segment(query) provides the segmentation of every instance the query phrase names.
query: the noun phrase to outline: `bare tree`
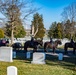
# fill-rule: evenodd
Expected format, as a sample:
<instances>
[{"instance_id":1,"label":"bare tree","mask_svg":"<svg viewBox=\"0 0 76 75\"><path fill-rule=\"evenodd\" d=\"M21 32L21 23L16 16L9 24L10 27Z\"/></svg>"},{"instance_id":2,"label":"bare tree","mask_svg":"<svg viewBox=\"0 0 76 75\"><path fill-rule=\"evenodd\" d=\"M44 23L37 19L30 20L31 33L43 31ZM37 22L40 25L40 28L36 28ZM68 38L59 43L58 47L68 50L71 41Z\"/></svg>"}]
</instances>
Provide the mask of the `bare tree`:
<instances>
[{"instance_id":1,"label":"bare tree","mask_svg":"<svg viewBox=\"0 0 76 75\"><path fill-rule=\"evenodd\" d=\"M76 2L73 3L69 5L70 6L65 7L61 15L62 15L63 20L66 24L66 21L70 20L71 24L70 29L71 38L72 37L75 31L74 28L75 28L76 16ZM69 25L68 24L68 26L69 26Z\"/></svg>"},{"instance_id":2,"label":"bare tree","mask_svg":"<svg viewBox=\"0 0 76 75\"><path fill-rule=\"evenodd\" d=\"M34 25L31 25L31 31L32 37L35 37L36 33L37 35L38 29L38 20L36 18L36 30ZM33 21L32 22L33 24Z\"/></svg>"},{"instance_id":3,"label":"bare tree","mask_svg":"<svg viewBox=\"0 0 76 75\"><path fill-rule=\"evenodd\" d=\"M70 22L76 21L76 2L73 3L69 5L70 6L65 7L61 15L62 15L63 20L65 21L70 20Z\"/></svg>"},{"instance_id":4,"label":"bare tree","mask_svg":"<svg viewBox=\"0 0 76 75\"><path fill-rule=\"evenodd\" d=\"M5 18L0 18L0 27L1 27L5 26L5 22L6 24Z\"/></svg>"},{"instance_id":5,"label":"bare tree","mask_svg":"<svg viewBox=\"0 0 76 75\"><path fill-rule=\"evenodd\" d=\"M27 16L28 16L33 13L39 9L35 8L35 7L33 7L33 0L0 0L0 11L7 18L7 21L9 21L10 26L11 25L11 44L13 43L13 30L15 26L14 23L17 20L15 17L16 15L15 15L17 12L20 11L20 14L19 15L21 15L21 18L22 20L25 20ZM13 10L16 9L16 11ZM17 8L17 9L16 8Z\"/></svg>"}]
</instances>

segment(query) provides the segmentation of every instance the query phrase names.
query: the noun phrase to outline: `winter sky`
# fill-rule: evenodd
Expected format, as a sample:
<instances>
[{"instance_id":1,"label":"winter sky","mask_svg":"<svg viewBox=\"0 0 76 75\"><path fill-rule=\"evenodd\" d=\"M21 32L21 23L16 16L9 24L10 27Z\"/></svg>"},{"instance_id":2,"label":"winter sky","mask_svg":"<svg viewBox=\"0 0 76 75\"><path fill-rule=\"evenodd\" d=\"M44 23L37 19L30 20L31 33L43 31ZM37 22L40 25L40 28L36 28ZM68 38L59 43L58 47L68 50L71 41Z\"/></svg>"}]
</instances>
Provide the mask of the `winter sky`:
<instances>
[{"instance_id":1,"label":"winter sky","mask_svg":"<svg viewBox=\"0 0 76 75\"><path fill-rule=\"evenodd\" d=\"M46 29L50 29L49 28L51 24L51 23L56 21L57 22L61 22L62 21L62 17L61 14L63 11L64 7L66 7L70 4L74 2L76 2L76 0L35 0L35 2L38 8L39 7L43 7L38 11L40 15L41 13L43 16L44 26Z\"/></svg>"},{"instance_id":2,"label":"winter sky","mask_svg":"<svg viewBox=\"0 0 76 75\"><path fill-rule=\"evenodd\" d=\"M40 8L41 7L41 9L37 11L40 15L43 15L43 23L44 23L44 26L46 29L49 29L50 25L52 24L52 22L55 22L56 21L56 22L61 22L62 21L62 17L61 14L63 12L64 7L67 7L68 5L71 4L71 3L76 2L76 0L34 0L34 4L37 8ZM29 28L30 27L31 21L32 19L29 20L27 25L28 27L27 28ZM0 15L0 17L4 17ZM31 18L33 18L31 17Z\"/></svg>"}]
</instances>

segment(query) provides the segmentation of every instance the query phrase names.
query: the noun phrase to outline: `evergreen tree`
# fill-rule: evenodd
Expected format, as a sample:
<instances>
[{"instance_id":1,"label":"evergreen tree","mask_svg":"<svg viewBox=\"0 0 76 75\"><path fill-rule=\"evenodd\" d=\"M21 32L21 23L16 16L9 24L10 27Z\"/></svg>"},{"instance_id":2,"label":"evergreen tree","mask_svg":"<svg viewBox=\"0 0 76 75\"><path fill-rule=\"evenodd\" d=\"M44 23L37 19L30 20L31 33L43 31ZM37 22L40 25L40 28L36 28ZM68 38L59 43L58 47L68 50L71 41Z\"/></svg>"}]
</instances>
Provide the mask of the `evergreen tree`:
<instances>
[{"instance_id":1,"label":"evergreen tree","mask_svg":"<svg viewBox=\"0 0 76 75\"><path fill-rule=\"evenodd\" d=\"M66 25L65 30L66 33L67 31L66 36L67 38L71 38L75 37L76 31L76 27L75 29L76 23L75 24L76 20L76 2L74 2L68 5L68 6L64 8L62 14L61 13L63 21ZM67 28L68 28L68 29L67 30Z\"/></svg>"},{"instance_id":2,"label":"evergreen tree","mask_svg":"<svg viewBox=\"0 0 76 75\"><path fill-rule=\"evenodd\" d=\"M63 24L59 23L57 25L57 38L60 38L61 39L63 34L61 33L63 32L62 27L62 25Z\"/></svg>"},{"instance_id":3,"label":"evergreen tree","mask_svg":"<svg viewBox=\"0 0 76 75\"><path fill-rule=\"evenodd\" d=\"M0 38L3 38L4 36L4 32L0 27Z\"/></svg>"},{"instance_id":4,"label":"evergreen tree","mask_svg":"<svg viewBox=\"0 0 76 75\"><path fill-rule=\"evenodd\" d=\"M35 11L39 10L33 7L33 1L32 0L0 0L0 13L2 13L7 18L7 21L11 22L9 24L11 27L9 30L11 30L11 44L13 44L13 40L15 39L13 38L14 36L13 36L14 34L13 33L17 33L18 31L17 32L14 32L14 29L16 26L15 25L18 25L19 23L18 22L21 22L20 20L21 17L23 23L26 20L26 17L28 17L30 14L34 13ZM20 28L19 27L21 27L21 26L18 27L19 29L18 29L19 30ZM20 23L20 25L22 24ZM14 22L17 22L17 23ZM16 35L15 36L17 37ZM19 15L21 15L19 16ZM18 23L18 24L17 23ZM22 27L23 28L23 27ZM16 28L17 29L17 28ZM22 31L22 30L21 30ZM24 31L24 30L23 30ZM19 32L20 33L20 32ZM23 33L23 32L22 32Z\"/></svg>"},{"instance_id":5,"label":"evergreen tree","mask_svg":"<svg viewBox=\"0 0 76 75\"><path fill-rule=\"evenodd\" d=\"M48 36L54 38L62 38L62 31L63 33L62 28L62 24L60 23L53 22L49 29Z\"/></svg>"},{"instance_id":6,"label":"evergreen tree","mask_svg":"<svg viewBox=\"0 0 76 75\"><path fill-rule=\"evenodd\" d=\"M34 27L34 34L38 28L38 31L36 35L35 34L35 38L43 38L45 34L45 30L43 22L43 18L41 14L40 16L39 13L35 13L37 14L34 14L32 24Z\"/></svg>"},{"instance_id":7,"label":"evergreen tree","mask_svg":"<svg viewBox=\"0 0 76 75\"><path fill-rule=\"evenodd\" d=\"M26 33L25 33L25 30L22 24L21 19L20 19L20 11L19 8L16 5L13 6L13 9L12 9L12 6L8 8L8 10L7 10L7 16L9 19L8 23L6 24L6 35L10 37L11 36L11 30L12 30L12 28L11 28L10 19L11 19L11 15L9 14L10 11L13 14L13 19L14 20L12 25L13 25L13 32L14 32L14 37L18 38L18 37L24 37ZM12 10L11 9L12 9Z\"/></svg>"},{"instance_id":8,"label":"evergreen tree","mask_svg":"<svg viewBox=\"0 0 76 75\"><path fill-rule=\"evenodd\" d=\"M74 24L74 26L76 22L72 22L69 20L67 20L64 24L64 33L66 38L70 39L74 37L75 37L75 36L76 32L75 34L76 30L75 32L76 28L72 25Z\"/></svg>"},{"instance_id":9,"label":"evergreen tree","mask_svg":"<svg viewBox=\"0 0 76 75\"><path fill-rule=\"evenodd\" d=\"M57 25L57 23L55 22L53 22L50 27L48 33L48 37L50 37L55 38L56 34L55 32Z\"/></svg>"}]
</instances>

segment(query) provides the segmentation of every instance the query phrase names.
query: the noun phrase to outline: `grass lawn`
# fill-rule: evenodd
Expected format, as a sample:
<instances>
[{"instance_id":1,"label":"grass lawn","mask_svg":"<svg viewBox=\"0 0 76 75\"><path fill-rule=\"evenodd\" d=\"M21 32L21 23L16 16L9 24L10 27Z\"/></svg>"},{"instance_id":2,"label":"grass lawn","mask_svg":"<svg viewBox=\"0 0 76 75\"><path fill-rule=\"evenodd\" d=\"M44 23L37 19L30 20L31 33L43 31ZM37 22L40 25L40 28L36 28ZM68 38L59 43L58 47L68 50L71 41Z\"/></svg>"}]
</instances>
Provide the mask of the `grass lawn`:
<instances>
[{"instance_id":1,"label":"grass lawn","mask_svg":"<svg viewBox=\"0 0 76 75\"><path fill-rule=\"evenodd\" d=\"M10 63L11 62L1 62L0 60L0 75L8 75L6 74L7 72L7 67L10 66L16 66L18 70L18 75L76 75L75 65L74 61L75 63L75 58L73 57L64 58L64 60L63 61L59 61L57 56L53 56L47 55L46 58L45 62L46 60L46 64L42 65L38 64L31 64L31 60L33 59L19 59L21 58L14 59L14 61Z\"/></svg>"}]
</instances>

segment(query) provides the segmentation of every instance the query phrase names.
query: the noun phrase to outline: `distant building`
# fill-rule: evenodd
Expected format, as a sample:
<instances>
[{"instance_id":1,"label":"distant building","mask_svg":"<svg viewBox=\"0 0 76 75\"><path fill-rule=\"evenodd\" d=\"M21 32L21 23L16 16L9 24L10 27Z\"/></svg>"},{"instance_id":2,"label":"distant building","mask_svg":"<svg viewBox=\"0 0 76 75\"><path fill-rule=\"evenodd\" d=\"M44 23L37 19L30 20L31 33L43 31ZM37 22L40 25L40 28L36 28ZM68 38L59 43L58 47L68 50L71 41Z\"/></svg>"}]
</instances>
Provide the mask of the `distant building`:
<instances>
[{"instance_id":1,"label":"distant building","mask_svg":"<svg viewBox=\"0 0 76 75\"><path fill-rule=\"evenodd\" d=\"M26 29L26 36L30 36L31 34L31 29Z\"/></svg>"},{"instance_id":2,"label":"distant building","mask_svg":"<svg viewBox=\"0 0 76 75\"><path fill-rule=\"evenodd\" d=\"M26 36L30 36L31 34L31 29L26 29ZM47 38L48 36L48 31L50 31L45 29L45 36L43 36Z\"/></svg>"},{"instance_id":3,"label":"distant building","mask_svg":"<svg viewBox=\"0 0 76 75\"><path fill-rule=\"evenodd\" d=\"M45 29L45 34L44 38L48 38L48 31L50 31Z\"/></svg>"}]
</instances>

